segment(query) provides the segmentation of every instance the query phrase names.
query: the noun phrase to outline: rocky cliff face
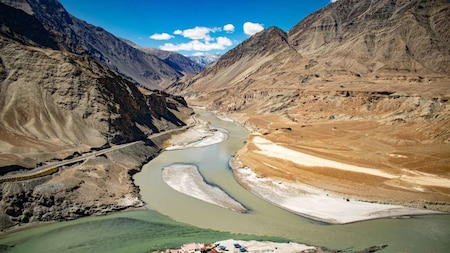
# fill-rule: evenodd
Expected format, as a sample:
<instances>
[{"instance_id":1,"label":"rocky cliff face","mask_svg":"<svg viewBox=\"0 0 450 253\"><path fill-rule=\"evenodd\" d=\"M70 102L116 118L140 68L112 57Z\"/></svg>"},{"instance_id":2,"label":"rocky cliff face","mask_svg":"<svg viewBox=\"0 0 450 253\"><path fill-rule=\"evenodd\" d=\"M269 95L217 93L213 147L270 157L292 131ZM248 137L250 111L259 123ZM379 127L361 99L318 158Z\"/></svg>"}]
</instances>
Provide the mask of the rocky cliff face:
<instances>
[{"instance_id":1,"label":"rocky cliff face","mask_svg":"<svg viewBox=\"0 0 450 253\"><path fill-rule=\"evenodd\" d=\"M21 0L17 1L1 0L3 4L19 9L40 21L47 32L52 34L60 48L76 54L82 54L87 55L101 63L101 64L122 74L131 80L151 89L162 89L182 76L182 75L157 57L142 52L130 46L103 29L89 24L67 13L63 6L55 0Z\"/></svg>"}]
</instances>

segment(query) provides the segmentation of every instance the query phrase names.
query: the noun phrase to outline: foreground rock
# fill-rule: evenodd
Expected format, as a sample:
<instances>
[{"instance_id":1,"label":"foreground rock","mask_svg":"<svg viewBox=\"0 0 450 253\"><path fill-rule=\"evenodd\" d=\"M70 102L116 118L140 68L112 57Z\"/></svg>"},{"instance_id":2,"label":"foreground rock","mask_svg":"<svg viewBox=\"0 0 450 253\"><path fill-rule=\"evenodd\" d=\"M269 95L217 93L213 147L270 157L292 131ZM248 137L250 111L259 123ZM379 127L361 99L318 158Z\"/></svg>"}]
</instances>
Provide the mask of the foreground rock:
<instances>
[{"instance_id":1,"label":"foreground rock","mask_svg":"<svg viewBox=\"0 0 450 253\"><path fill-rule=\"evenodd\" d=\"M111 152L101 156L90 159L82 164L60 169L58 173L54 175L36 179L18 182L8 182L0 184L2 195L0 206L4 211L0 213L0 225L1 231L9 227L20 226L42 222L70 220L91 215L102 215L116 211L144 206L139 197L139 190L133 183L132 175L139 171L142 165L158 154L160 147L152 141L137 143L129 147Z\"/></svg>"}]
</instances>

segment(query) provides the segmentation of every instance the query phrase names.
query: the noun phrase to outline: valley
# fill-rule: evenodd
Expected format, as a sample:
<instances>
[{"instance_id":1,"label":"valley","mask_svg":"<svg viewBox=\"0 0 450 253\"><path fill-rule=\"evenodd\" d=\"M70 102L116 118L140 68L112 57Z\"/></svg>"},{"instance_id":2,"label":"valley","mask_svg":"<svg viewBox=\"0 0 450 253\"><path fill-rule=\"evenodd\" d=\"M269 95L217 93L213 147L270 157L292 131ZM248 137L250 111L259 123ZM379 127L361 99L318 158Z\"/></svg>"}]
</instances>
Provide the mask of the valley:
<instances>
[{"instance_id":1,"label":"valley","mask_svg":"<svg viewBox=\"0 0 450 253\"><path fill-rule=\"evenodd\" d=\"M147 38L161 42L159 49L137 45L143 39L119 38L101 27L92 25L72 15L56 0L0 0L0 231L0 252L15 252L30 249L47 252L44 243L54 236L61 241L48 247L55 252L112 252L156 250L194 239L223 240L232 238L269 238L327 247L310 249L325 253L329 248L355 251L375 245L383 245L383 252L423 252L448 248L450 196L450 3L446 0L373 0L369 1L347 0L332 1L286 30L273 26L265 28L261 23L244 22L242 29L246 37L240 41L228 39L238 30L230 23L212 27L179 28L170 33L157 30ZM225 53L206 54L214 49ZM149 6L155 16L161 13ZM176 51L189 51L189 57ZM78 237L73 241L69 240L73 233ZM159 20L158 27L168 25Z\"/></svg>"}]
</instances>

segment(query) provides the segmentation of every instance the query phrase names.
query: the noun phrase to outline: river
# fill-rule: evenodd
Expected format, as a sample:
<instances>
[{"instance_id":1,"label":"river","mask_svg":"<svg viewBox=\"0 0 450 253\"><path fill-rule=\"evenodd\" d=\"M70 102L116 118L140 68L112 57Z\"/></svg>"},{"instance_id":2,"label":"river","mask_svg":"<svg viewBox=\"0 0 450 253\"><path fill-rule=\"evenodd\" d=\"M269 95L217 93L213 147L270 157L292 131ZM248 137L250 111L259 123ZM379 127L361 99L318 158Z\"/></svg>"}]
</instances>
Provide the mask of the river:
<instances>
[{"instance_id":1,"label":"river","mask_svg":"<svg viewBox=\"0 0 450 253\"><path fill-rule=\"evenodd\" d=\"M207 111L200 111L201 118L210 122L213 126L226 129L229 133L229 138L221 143L205 147L180 150L165 151L144 166L143 171L135 175L135 183L140 187L142 198L147 204L148 211L135 211L119 213L102 217L91 217L68 222L61 222L25 230L0 238L0 245L14 245L14 247L0 246L0 252L141 252L185 242L196 241L206 242L227 237L241 238L246 236L240 234L251 234L257 239L263 236L281 237L292 241L335 249L359 250L374 245L389 245L383 252L447 252L450 248L450 215L432 215L404 218L396 218L380 219L343 225L330 225L307 219L278 208L248 192L236 182L228 165L229 158L243 145L248 133L246 129L233 122L220 120ZM177 192L163 182L161 174L162 168L173 163L184 163L197 165L201 174L209 184L217 185L251 211L247 213L239 213L213 205Z\"/></svg>"}]
</instances>

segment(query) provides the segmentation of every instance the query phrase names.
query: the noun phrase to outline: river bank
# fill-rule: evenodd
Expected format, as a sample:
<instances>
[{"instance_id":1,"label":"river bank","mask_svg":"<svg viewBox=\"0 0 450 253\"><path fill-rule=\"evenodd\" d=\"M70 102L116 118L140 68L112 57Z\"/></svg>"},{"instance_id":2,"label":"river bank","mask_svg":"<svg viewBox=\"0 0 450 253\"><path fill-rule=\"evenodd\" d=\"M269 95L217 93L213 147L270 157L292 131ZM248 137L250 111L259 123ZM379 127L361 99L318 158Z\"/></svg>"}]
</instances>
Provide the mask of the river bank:
<instances>
[{"instance_id":1,"label":"river bank","mask_svg":"<svg viewBox=\"0 0 450 253\"><path fill-rule=\"evenodd\" d=\"M99 216L121 211L132 210L138 210L144 206L139 193L139 189L134 183L133 175L140 171L145 164L159 154L163 148L163 144L176 129L170 132L158 134L147 140L137 142L130 146L90 158L84 162L60 168L58 172L52 175L24 181L0 183L0 189L2 193L2 198L0 202L0 208L5 211L0 212L0 229L2 234L10 233L54 222L72 220L89 216Z\"/></svg>"},{"instance_id":2,"label":"river bank","mask_svg":"<svg viewBox=\"0 0 450 253\"><path fill-rule=\"evenodd\" d=\"M288 181L281 178L266 177L256 174L251 168L247 167L239 160L239 156L247 156L245 149L230 162L236 180L251 192L271 203L292 212L315 220L333 224L342 224L381 218L431 214L440 214L441 212L425 209L412 208L398 204L382 204L354 199L297 182ZM250 144L255 146L254 150L250 150L264 157L270 157L286 161L302 163L302 166L327 167L362 173L367 173L378 177L395 178L395 175L379 170L350 165L305 154L279 146L257 135L249 140ZM168 140L169 148L184 149L195 147L201 147L214 144L226 140L225 133L216 135L217 129L211 128L207 122L201 122L197 126ZM183 193L217 205L217 201L211 201L209 196L214 196L214 189L205 187L200 194L197 187L181 187L189 182L202 182L203 178L198 178L193 173L185 173L179 172L177 176L174 172L170 175L166 173L165 179L166 183L177 181L178 187L173 183L168 183L173 187L183 188L177 190ZM422 175L415 176L425 184L447 185L450 181L444 178L430 177L426 178ZM414 180L414 176L402 177L403 180ZM278 170L283 168L272 167L273 170ZM176 164L172 171L176 171ZM184 168L180 164L179 169ZM265 165L270 167L270 163ZM181 176L185 179L180 180Z\"/></svg>"}]
</instances>

